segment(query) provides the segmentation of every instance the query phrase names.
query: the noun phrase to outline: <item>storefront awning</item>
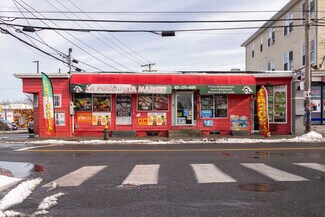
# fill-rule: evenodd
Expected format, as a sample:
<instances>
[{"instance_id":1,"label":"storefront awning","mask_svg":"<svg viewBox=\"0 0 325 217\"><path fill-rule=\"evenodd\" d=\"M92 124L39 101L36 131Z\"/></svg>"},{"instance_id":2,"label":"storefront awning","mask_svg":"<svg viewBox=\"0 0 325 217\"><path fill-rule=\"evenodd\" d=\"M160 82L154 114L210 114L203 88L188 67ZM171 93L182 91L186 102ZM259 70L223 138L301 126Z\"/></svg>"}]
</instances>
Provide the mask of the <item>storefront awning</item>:
<instances>
[{"instance_id":1,"label":"storefront awning","mask_svg":"<svg viewBox=\"0 0 325 217\"><path fill-rule=\"evenodd\" d=\"M256 81L254 76L243 74L220 75L202 74L73 74L71 78L71 91L77 93L81 92L90 93L142 93L165 94L170 94L174 90L200 90L200 94L252 94L256 93Z\"/></svg>"}]
</instances>

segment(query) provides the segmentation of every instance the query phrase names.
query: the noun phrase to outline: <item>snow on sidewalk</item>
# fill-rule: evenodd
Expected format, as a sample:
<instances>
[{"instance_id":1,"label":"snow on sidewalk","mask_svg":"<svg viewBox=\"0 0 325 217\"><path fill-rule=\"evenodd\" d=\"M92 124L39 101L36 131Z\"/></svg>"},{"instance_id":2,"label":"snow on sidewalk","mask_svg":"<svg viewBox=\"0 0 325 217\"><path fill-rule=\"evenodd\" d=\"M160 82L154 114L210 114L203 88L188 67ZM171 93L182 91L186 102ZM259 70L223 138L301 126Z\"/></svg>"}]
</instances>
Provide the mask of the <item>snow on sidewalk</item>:
<instances>
[{"instance_id":1,"label":"snow on sidewalk","mask_svg":"<svg viewBox=\"0 0 325 217\"><path fill-rule=\"evenodd\" d=\"M57 140L53 139L49 140L35 141L27 141L23 144L33 144L46 145L46 144L54 146L57 145L69 145L67 144L74 145L103 145L112 144L116 145L119 144L123 145L128 144L148 144L152 145L169 144L188 144L203 143L207 144L220 143L245 143L243 144L252 143L280 143L287 142L291 143L296 142L324 142L322 135L313 131L306 134L292 138L284 138L276 139L272 138L266 139L239 138L230 138L232 137L224 138L218 138L214 139L210 138L188 139L173 139L159 140L157 141L148 139L142 140L137 139L107 140L85 140L77 141ZM24 148L18 151L26 150Z\"/></svg>"}]
</instances>

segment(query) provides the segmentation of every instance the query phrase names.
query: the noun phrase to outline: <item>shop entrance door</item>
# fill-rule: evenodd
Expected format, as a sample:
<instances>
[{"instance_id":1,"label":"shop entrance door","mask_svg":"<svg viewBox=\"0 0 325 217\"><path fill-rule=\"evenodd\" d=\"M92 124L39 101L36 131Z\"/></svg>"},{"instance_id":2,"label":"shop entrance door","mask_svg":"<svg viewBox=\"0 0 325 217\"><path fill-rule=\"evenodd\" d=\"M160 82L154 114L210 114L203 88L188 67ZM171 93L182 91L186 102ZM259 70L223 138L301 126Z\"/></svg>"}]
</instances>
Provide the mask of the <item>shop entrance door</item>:
<instances>
[{"instance_id":1,"label":"shop entrance door","mask_svg":"<svg viewBox=\"0 0 325 217\"><path fill-rule=\"evenodd\" d=\"M126 126L132 125L132 115L131 117L132 111L131 96L127 94L117 94L116 99L116 125L128 125Z\"/></svg>"},{"instance_id":2,"label":"shop entrance door","mask_svg":"<svg viewBox=\"0 0 325 217\"><path fill-rule=\"evenodd\" d=\"M177 92L175 95L175 112L174 116L175 124L179 126L194 125L194 117L193 92Z\"/></svg>"}]
</instances>

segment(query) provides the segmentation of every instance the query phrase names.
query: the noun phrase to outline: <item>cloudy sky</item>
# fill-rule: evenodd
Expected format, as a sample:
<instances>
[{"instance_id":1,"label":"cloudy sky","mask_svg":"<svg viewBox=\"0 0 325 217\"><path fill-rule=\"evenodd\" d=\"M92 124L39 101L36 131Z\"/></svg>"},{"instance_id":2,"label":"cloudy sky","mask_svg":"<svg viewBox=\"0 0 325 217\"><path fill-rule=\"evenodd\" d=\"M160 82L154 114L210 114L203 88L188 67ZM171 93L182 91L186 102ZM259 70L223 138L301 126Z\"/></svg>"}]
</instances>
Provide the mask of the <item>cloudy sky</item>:
<instances>
[{"instance_id":1,"label":"cloudy sky","mask_svg":"<svg viewBox=\"0 0 325 217\"><path fill-rule=\"evenodd\" d=\"M43 30L36 33L20 33L2 23L0 27L7 29L16 36L63 60L62 54L67 54L69 48L73 48L72 57L80 61L76 66L86 71L130 71L139 72L146 68L140 66L149 63L156 63L153 69L166 72L181 70L229 70L234 67L245 71L245 63L244 48L239 46L256 30L241 30L189 32L177 32L175 37L163 37L150 33L102 33L94 32L90 33ZM125 30L170 30L239 27L260 26L264 23L190 23L166 24L118 23L70 22L29 20L29 24L24 18L46 18L120 20L221 20L268 19L278 10L282 8L290 0L273 0L271 5L268 1L256 0L229 0L225 1L209 0L167 0L161 1L139 0L96 0L88 1L66 0L1 0L0 5L0 16L19 17L14 22L2 17L0 21L12 24L74 28ZM0 71L1 75L0 84L0 102L6 100L19 100L24 98L21 81L13 76L13 73L36 73L37 66L33 61L39 60L40 71L47 73L51 72L67 72L68 68L65 64L46 55L24 44L8 34L0 34ZM105 13L83 13L81 12L107 12ZM18 10L24 11L23 16ZM59 13L64 11L69 13Z\"/></svg>"}]
</instances>

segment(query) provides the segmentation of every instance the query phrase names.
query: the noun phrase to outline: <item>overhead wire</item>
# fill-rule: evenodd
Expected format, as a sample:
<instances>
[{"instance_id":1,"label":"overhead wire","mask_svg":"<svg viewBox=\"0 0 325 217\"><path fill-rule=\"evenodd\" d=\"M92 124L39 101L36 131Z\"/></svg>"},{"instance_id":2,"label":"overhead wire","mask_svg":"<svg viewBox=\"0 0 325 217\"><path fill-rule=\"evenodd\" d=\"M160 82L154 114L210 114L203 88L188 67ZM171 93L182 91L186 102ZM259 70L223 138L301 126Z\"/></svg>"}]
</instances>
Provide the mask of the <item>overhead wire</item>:
<instances>
[{"instance_id":1,"label":"overhead wire","mask_svg":"<svg viewBox=\"0 0 325 217\"><path fill-rule=\"evenodd\" d=\"M141 65L142 64L129 57L123 53L116 49L100 38L94 34L92 33L90 33L90 34L105 45L110 48L119 53L125 57L131 60L137 64ZM61 6L68 10L69 10L68 8L57 0L56 0ZM84 22L88 27L92 28L88 23ZM81 18L78 15L74 14L76 17ZM76 23L79 27L83 27L77 23ZM101 33L97 33L100 34L102 36L104 35ZM71 19L70 17L69 19Z\"/></svg>"},{"instance_id":2,"label":"overhead wire","mask_svg":"<svg viewBox=\"0 0 325 217\"><path fill-rule=\"evenodd\" d=\"M122 67L130 71L134 72L135 71L129 68L130 67L125 66L109 57L101 52L95 49L82 41L76 37L72 35L70 36L72 36L76 39L81 43L83 44L95 52L109 60ZM60 11L59 9L47 0L45 0L47 3L57 10ZM82 28L82 26L80 26L80 25L76 23L78 26ZM67 17L67 15L63 14L63 15ZM55 25L57 26L56 23Z\"/></svg>"},{"instance_id":3,"label":"overhead wire","mask_svg":"<svg viewBox=\"0 0 325 217\"><path fill-rule=\"evenodd\" d=\"M151 63L151 61L146 58L133 49L127 45L122 41L116 37L112 34L109 33L110 36L120 43L125 47L138 56L144 60L144 62L140 59L138 59L135 55L134 58L135 58L141 62L143 63ZM75 6L79 11L83 12L84 15L90 19L94 20L86 13L84 13L82 9L70 0L68 0L71 4ZM100 34L109 41L111 42L122 50L127 53L129 53L129 52L125 50L121 47L113 42L105 36L106 35ZM104 27L99 24L100 23L94 22L102 29L104 29ZM132 56L132 54L128 54L131 56Z\"/></svg>"},{"instance_id":4,"label":"overhead wire","mask_svg":"<svg viewBox=\"0 0 325 217\"><path fill-rule=\"evenodd\" d=\"M82 48L72 41L66 37L58 31L55 31L56 33L69 42L73 45L81 50L95 59L100 62L101 62L106 65L118 71L123 72L123 71L109 64L98 58L92 54L90 53L86 50ZM29 7L35 12L39 14L43 17L46 17L40 13L39 13L32 7L26 3L22 0L20 1L22 2ZM81 41L80 40L68 32L65 32L69 35L79 41ZM48 24L43 21L40 21L43 23L48 26ZM90 46L83 42L81 42L87 46ZM32 13L33 15L33 16L37 17L37 16ZM55 23L51 22L52 23L57 26Z\"/></svg>"}]
</instances>

